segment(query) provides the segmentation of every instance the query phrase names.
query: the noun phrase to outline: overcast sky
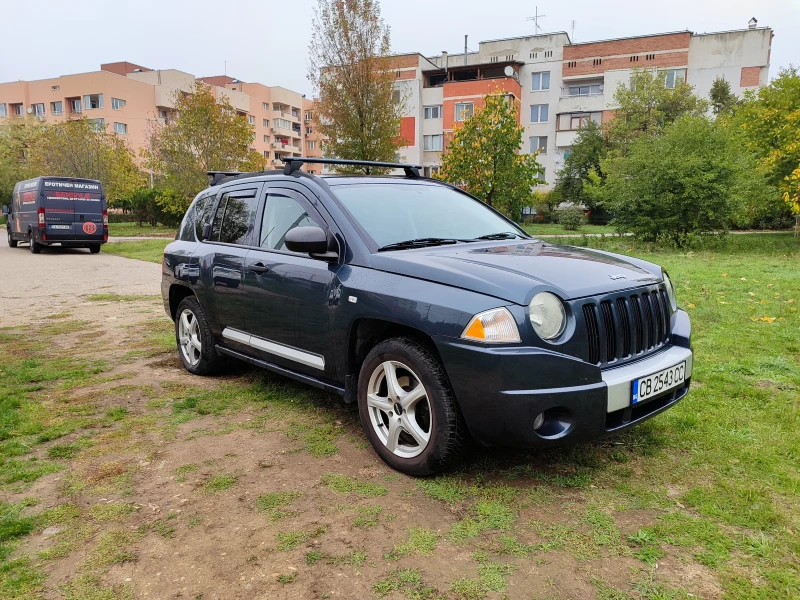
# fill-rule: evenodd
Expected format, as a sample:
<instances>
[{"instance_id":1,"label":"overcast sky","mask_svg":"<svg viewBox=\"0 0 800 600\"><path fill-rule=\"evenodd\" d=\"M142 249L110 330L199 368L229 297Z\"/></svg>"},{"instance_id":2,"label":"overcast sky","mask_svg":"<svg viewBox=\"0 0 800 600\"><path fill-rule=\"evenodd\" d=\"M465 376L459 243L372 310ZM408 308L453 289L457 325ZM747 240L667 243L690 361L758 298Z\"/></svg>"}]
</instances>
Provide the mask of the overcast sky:
<instances>
[{"instance_id":1,"label":"overcast sky","mask_svg":"<svg viewBox=\"0 0 800 600\"><path fill-rule=\"evenodd\" d=\"M312 90L305 73L313 0L139 0L124 2L85 0L76 3L59 0L28 0L4 3L0 47L0 82L48 78L60 75L98 70L102 62L129 61L153 68L175 68L200 76L223 74L227 60L227 73L243 80L287 87L311 95ZM627 0L598 0L541 1L538 5L543 32L570 31L575 20L574 40L578 42L681 30L709 32L743 28L754 15L761 25L774 28L770 76L791 63L800 66L800 0L677 0L649 3ZM536 3L511 0L382 0L383 16L392 29L392 49L397 53L418 51L429 56L444 50L454 53L463 50L463 35L469 34L469 48L477 51L479 41L533 34L535 25L525 18L534 14Z\"/></svg>"}]
</instances>

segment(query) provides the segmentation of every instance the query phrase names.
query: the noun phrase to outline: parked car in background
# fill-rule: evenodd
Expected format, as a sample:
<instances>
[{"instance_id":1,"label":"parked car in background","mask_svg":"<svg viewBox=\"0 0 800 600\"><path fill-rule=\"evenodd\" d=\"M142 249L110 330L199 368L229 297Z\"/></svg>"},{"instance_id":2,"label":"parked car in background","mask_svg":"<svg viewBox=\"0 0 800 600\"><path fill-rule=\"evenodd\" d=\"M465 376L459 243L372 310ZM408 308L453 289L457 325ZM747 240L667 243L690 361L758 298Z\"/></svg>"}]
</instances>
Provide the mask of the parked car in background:
<instances>
[{"instance_id":1,"label":"parked car in background","mask_svg":"<svg viewBox=\"0 0 800 600\"><path fill-rule=\"evenodd\" d=\"M188 372L203 375L219 371L230 356L341 395L347 402L357 402L363 428L376 453L391 466L412 476L433 473L453 464L468 436L485 445L545 447L581 442L620 432L675 405L688 393L693 365L688 314L678 308L668 275L653 263L600 251L563 246L535 239L486 204L445 183L419 177L418 167L315 159L289 159L283 171L245 174L214 174L213 186L199 194L186 213L175 241L166 247L162 265L162 292L165 309L174 321L179 356ZM298 171L303 162L355 164L404 168L405 177L315 176Z\"/></svg>"},{"instance_id":2,"label":"parked car in background","mask_svg":"<svg viewBox=\"0 0 800 600\"><path fill-rule=\"evenodd\" d=\"M106 199L101 182L96 180L56 177L39 177L30 180L19 182L15 185L10 208L4 205L2 214L7 215L7 238L9 247L16 247L19 242L28 243L31 253L38 254L43 247L57 244L64 247L86 247L93 253L97 253L108 238L108 221Z\"/></svg>"}]
</instances>

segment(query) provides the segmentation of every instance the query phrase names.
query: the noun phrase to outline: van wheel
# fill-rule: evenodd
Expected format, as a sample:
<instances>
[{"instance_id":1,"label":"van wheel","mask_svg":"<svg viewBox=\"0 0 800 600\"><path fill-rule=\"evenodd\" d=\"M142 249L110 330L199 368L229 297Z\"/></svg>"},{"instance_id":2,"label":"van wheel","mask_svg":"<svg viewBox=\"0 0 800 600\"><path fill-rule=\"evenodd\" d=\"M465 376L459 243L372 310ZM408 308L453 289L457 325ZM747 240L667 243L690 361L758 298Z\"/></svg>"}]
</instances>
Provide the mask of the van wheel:
<instances>
[{"instance_id":1,"label":"van wheel","mask_svg":"<svg viewBox=\"0 0 800 600\"><path fill-rule=\"evenodd\" d=\"M180 302L176 311L175 326L176 340L180 357L186 370L196 375L209 375L218 371L223 361L223 357L218 354L214 346L214 339L207 321L197 300L194 296L189 296Z\"/></svg>"},{"instance_id":2,"label":"van wheel","mask_svg":"<svg viewBox=\"0 0 800 600\"><path fill-rule=\"evenodd\" d=\"M42 244L38 243L33 237L31 234L31 237L29 247L30 252L34 254L38 254L40 253L42 248Z\"/></svg>"},{"instance_id":3,"label":"van wheel","mask_svg":"<svg viewBox=\"0 0 800 600\"><path fill-rule=\"evenodd\" d=\"M90 253L97 254L95 253L100 253L101 246L99 244L95 244L89 246Z\"/></svg>"},{"instance_id":4,"label":"van wheel","mask_svg":"<svg viewBox=\"0 0 800 600\"><path fill-rule=\"evenodd\" d=\"M358 403L361 422L374 449L381 458L394 469L413 476L424 476L446 469L458 459L466 439L467 431L447 376L438 358L422 344L407 338L394 338L379 343L366 357L359 374Z\"/></svg>"},{"instance_id":5,"label":"van wheel","mask_svg":"<svg viewBox=\"0 0 800 600\"><path fill-rule=\"evenodd\" d=\"M7 231L7 236L8 246L12 248L16 248L18 244L17 240L13 240L11 232L9 228Z\"/></svg>"}]
</instances>

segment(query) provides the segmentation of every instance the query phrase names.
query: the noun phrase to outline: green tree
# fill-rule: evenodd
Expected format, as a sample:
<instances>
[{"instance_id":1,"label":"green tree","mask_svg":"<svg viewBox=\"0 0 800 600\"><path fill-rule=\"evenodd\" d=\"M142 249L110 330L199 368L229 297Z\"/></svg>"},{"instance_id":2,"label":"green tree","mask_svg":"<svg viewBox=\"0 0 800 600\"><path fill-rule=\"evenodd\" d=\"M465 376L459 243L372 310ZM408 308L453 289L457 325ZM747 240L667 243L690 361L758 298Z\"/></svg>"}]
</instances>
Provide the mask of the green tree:
<instances>
[{"instance_id":1,"label":"green tree","mask_svg":"<svg viewBox=\"0 0 800 600\"><path fill-rule=\"evenodd\" d=\"M714 79L709 95L712 109L715 115L728 114L732 112L737 102L737 96L731 92L731 88L729 83L724 77L720 76Z\"/></svg>"},{"instance_id":2,"label":"green tree","mask_svg":"<svg viewBox=\"0 0 800 600\"><path fill-rule=\"evenodd\" d=\"M39 175L47 175L94 179L101 181L110 206L116 206L130 191L144 184L144 176L136 163L134 154L121 137L98 126L86 118L44 125L34 140L29 152L29 160L34 171Z\"/></svg>"},{"instance_id":3,"label":"green tree","mask_svg":"<svg viewBox=\"0 0 800 600\"><path fill-rule=\"evenodd\" d=\"M654 241L660 237L668 238L677 245L683 245L695 234L723 231L740 218L748 205L754 203L753 197L765 193L766 182L754 173L755 161L753 156L742 149L727 129L705 117L683 116L659 135L640 136L632 142L626 154L612 154L602 161L601 167L606 176L605 184L601 185L597 176L592 176L593 184L587 189L615 215L614 222L620 231L631 232L647 241Z\"/></svg>"},{"instance_id":4,"label":"green tree","mask_svg":"<svg viewBox=\"0 0 800 600\"><path fill-rule=\"evenodd\" d=\"M322 147L326 156L344 159L394 162L397 148L407 143L399 137L403 102L394 92L395 71L390 56L390 30L381 17L380 4L375 0L319 0L312 23L308 77L313 84L318 98L315 109L318 116L317 129L326 139ZM338 167L339 172L354 172L352 168Z\"/></svg>"},{"instance_id":5,"label":"green tree","mask_svg":"<svg viewBox=\"0 0 800 600\"><path fill-rule=\"evenodd\" d=\"M558 182L555 187L554 191L559 200L587 206L591 209L595 209L595 204L591 196L585 193L584 186L589 180L589 174L593 173L602 176L600 164L608 150L608 146L603 136L602 129L595 121L590 120L581 127L569 153L565 156L563 166L558 175Z\"/></svg>"},{"instance_id":6,"label":"green tree","mask_svg":"<svg viewBox=\"0 0 800 600\"><path fill-rule=\"evenodd\" d=\"M628 144L641 135L656 135L683 115L702 116L708 111L708 102L694 95L692 87L680 79L675 80L673 89L668 88L665 84L665 74L654 70L636 70L631 73L630 85L620 84L614 95L614 101L617 106L614 115L608 126L609 141L616 146L616 150L624 152Z\"/></svg>"},{"instance_id":7,"label":"green tree","mask_svg":"<svg viewBox=\"0 0 800 600\"><path fill-rule=\"evenodd\" d=\"M0 205L10 204L14 186L18 182L38 175L35 165L31 164L30 157L31 152L42 132L42 124L34 118L22 119L13 118L5 121L0 127Z\"/></svg>"},{"instance_id":8,"label":"green tree","mask_svg":"<svg viewBox=\"0 0 800 600\"><path fill-rule=\"evenodd\" d=\"M800 75L797 68L791 66L780 71L779 76L769 84L756 91L747 91L742 106L736 110L732 124L735 129L742 132L749 148L754 151L769 174L770 182L779 189L784 199L795 213L800 213L800 138Z\"/></svg>"},{"instance_id":9,"label":"green tree","mask_svg":"<svg viewBox=\"0 0 800 600\"><path fill-rule=\"evenodd\" d=\"M191 94L176 93L174 107L177 116L164 125L158 127L150 132L150 147L145 152L145 163L157 176L158 200L166 212L176 215L182 215L195 195L208 185L207 171L262 171L266 166L262 156L250 148L254 138L254 131L245 118L237 113L226 97L215 98L211 88L197 80Z\"/></svg>"},{"instance_id":10,"label":"green tree","mask_svg":"<svg viewBox=\"0 0 800 600\"><path fill-rule=\"evenodd\" d=\"M439 177L460 187L511 218L518 219L522 207L531 198L533 185L544 182L538 177L543 171L535 155L519 153L524 128L517 123L519 104L504 93L498 92L485 96L485 106L464 122L456 124L453 137L443 155Z\"/></svg>"}]
</instances>

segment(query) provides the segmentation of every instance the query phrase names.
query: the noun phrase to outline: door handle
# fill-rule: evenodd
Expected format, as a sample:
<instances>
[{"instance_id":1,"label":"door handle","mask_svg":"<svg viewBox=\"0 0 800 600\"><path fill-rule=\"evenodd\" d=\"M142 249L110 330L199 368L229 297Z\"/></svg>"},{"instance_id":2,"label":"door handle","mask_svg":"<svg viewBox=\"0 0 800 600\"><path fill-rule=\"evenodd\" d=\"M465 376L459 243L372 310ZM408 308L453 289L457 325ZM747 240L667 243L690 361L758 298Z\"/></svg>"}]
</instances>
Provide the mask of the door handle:
<instances>
[{"instance_id":1,"label":"door handle","mask_svg":"<svg viewBox=\"0 0 800 600\"><path fill-rule=\"evenodd\" d=\"M269 267L266 266L261 263L256 263L248 266L248 270L255 273L260 274L265 273L269 271Z\"/></svg>"}]
</instances>

